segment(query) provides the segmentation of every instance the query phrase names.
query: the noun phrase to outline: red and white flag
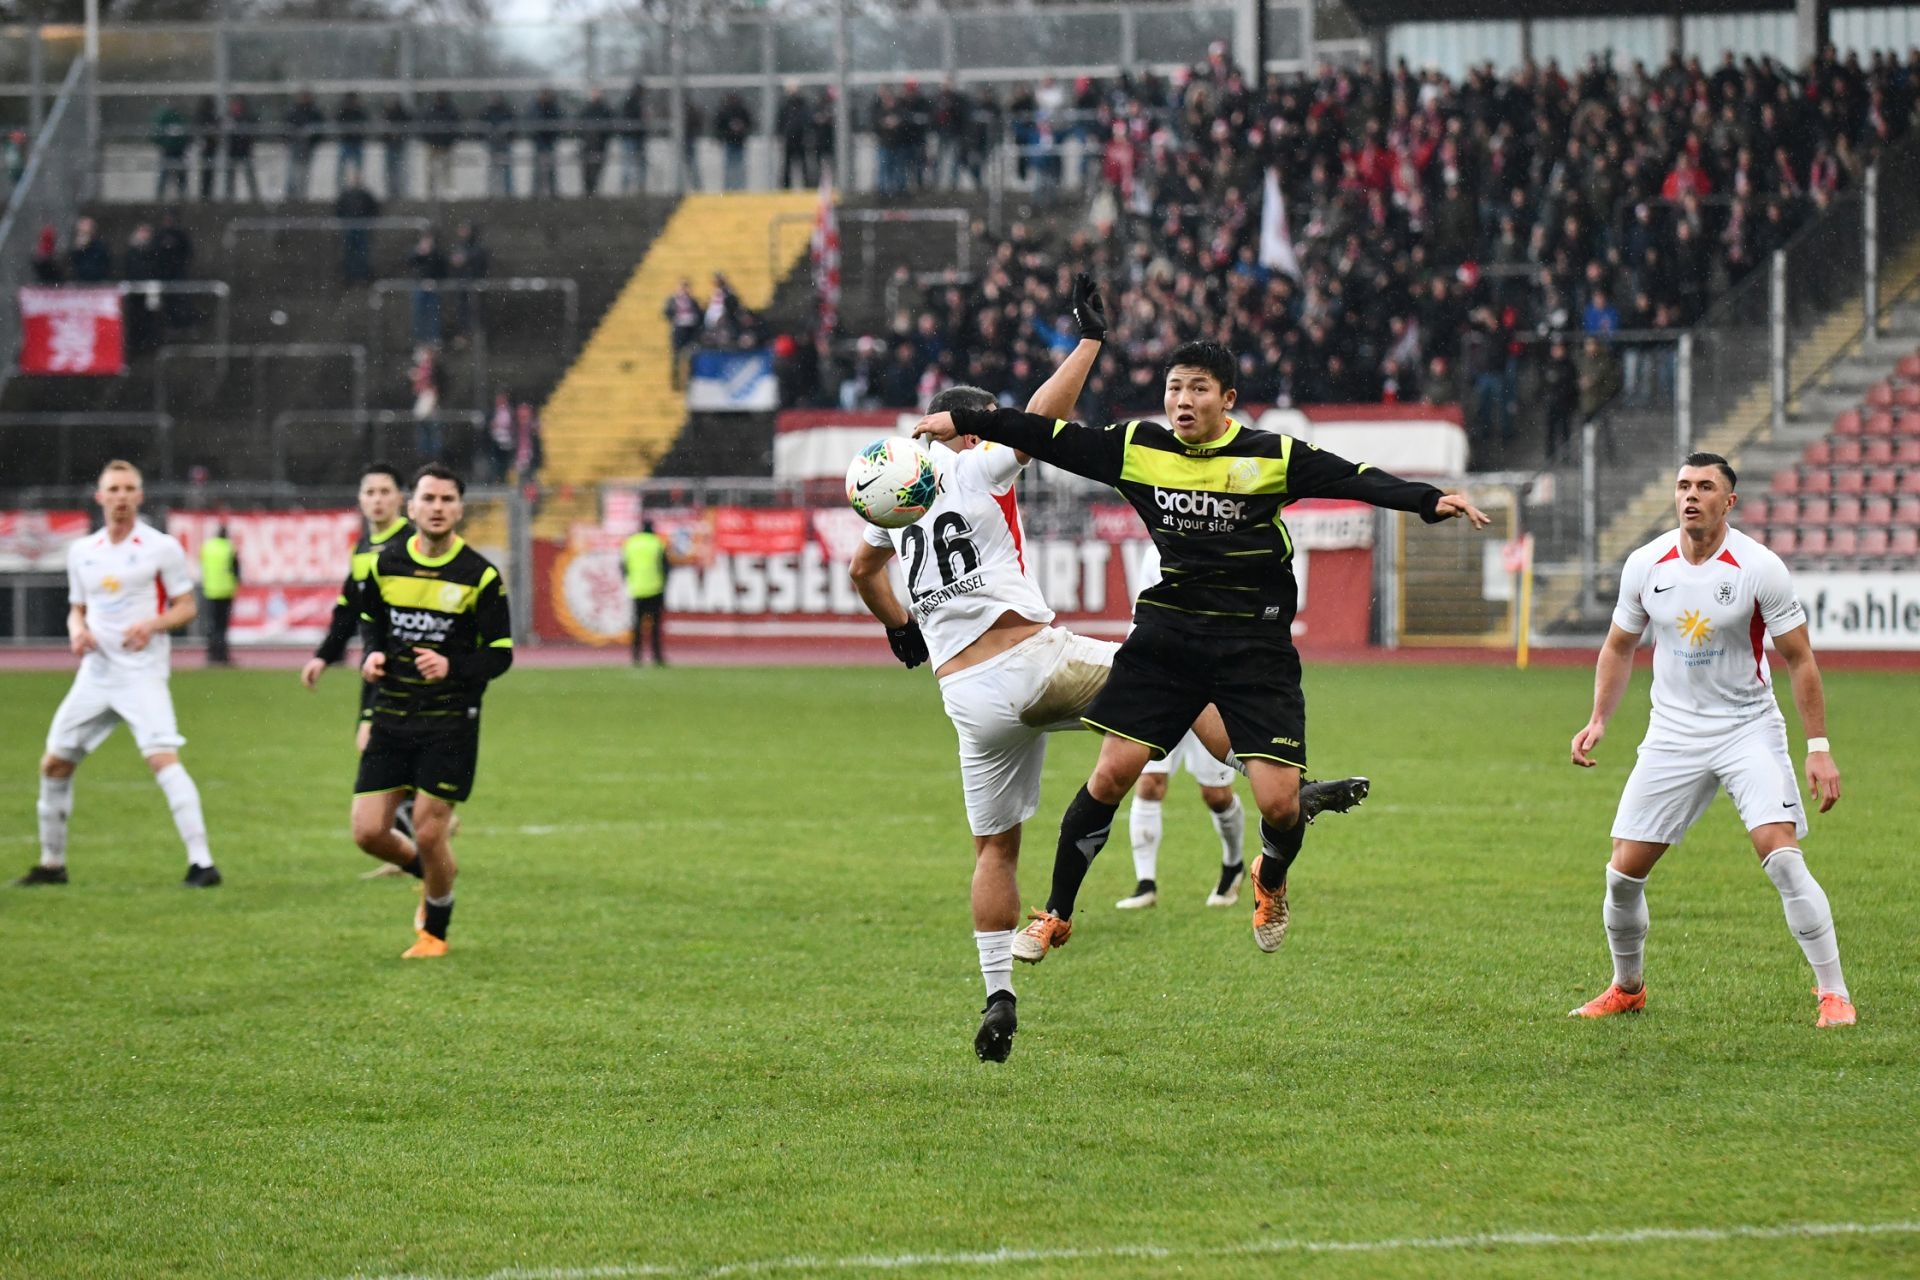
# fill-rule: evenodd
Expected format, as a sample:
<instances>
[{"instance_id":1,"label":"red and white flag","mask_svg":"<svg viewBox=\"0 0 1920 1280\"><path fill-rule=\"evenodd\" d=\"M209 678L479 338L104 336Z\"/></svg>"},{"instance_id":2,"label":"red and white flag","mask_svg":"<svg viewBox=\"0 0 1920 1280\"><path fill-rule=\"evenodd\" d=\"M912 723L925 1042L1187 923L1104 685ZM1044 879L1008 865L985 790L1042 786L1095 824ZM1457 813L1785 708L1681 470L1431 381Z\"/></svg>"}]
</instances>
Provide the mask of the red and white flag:
<instances>
[{"instance_id":1,"label":"red and white flag","mask_svg":"<svg viewBox=\"0 0 1920 1280\"><path fill-rule=\"evenodd\" d=\"M836 329L841 293L841 241L837 223L831 175L822 178L811 250L812 263L816 288L819 342L824 343L831 340Z\"/></svg>"},{"instance_id":2,"label":"red and white flag","mask_svg":"<svg viewBox=\"0 0 1920 1280\"><path fill-rule=\"evenodd\" d=\"M117 288L28 288L18 290L23 334L18 368L27 374L113 376L125 370L122 303Z\"/></svg>"}]
</instances>

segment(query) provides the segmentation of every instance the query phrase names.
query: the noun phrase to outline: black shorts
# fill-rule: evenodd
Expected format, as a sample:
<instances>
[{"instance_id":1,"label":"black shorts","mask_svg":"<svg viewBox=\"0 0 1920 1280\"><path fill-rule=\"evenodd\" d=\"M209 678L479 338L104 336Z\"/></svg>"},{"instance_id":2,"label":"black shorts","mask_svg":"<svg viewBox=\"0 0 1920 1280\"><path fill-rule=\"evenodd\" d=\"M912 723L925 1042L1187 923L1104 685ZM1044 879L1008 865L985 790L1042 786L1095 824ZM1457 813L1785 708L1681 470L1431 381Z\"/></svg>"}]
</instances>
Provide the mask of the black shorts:
<instances>
[{"instance_id":1,"label":"black shorts","mask_svg":"<svg viewBox=\"0 0 1920 1280\"><path fill-rule=\"evenodd\" d=\"M425 730L391 725L376 719L360 763L354 790L357 796L408 789L452 803L467 800L471 792L477 767L478 741L478 719L455 718L449 725Z\"/></svg>"},{"instance_id":2,"label":"black shorts","mask_svg":"<svg viewBox=\"0 0 1920 1280\"><path fill-rule=\"evenodd\" d=\"M1110 678L1082 717L1088 728L1141 742L1159 759L1172 750L1210 701L1218 707L1235 753L1243 759L1265 759L1305 769L1307 765L1304 700L1299 655L1289 639L1282 636L1207 635L1148 622L1138 625L1117 651Z\"/></svg>"}]
</instances>

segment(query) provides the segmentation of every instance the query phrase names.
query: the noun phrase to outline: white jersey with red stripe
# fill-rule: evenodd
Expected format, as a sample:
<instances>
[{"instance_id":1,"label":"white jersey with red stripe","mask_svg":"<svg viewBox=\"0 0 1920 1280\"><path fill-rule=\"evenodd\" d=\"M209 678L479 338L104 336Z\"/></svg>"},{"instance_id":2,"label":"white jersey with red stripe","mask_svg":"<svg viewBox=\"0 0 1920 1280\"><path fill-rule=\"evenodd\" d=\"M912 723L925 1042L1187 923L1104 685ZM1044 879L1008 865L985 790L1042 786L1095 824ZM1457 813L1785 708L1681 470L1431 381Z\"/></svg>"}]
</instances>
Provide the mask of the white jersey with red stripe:
<instances>
[{"instance_id":1,"label":"white jersey with red stripe","mask_svg":"<svg viewBox=\"0 0 1920 1280\"><path fill-rule=\"evenodd\" d=\"M68 547L69 603L86 606L85 622L97 646L82 662L82 673L97 679L166 678L169 669L170 641L166 632L156 632L140 651L128 651L124 639L127 628L137 620L154 618L164 610L168 601L190 593L193 583L181 543L142 521L136 521L131 532L116 544L105 528Z\"/></svg>"},{"instance_id":2,"label":"white jersey with red stripe","mask_svg":"<svg viewBox=\"0 0 1920 1280\"><path fill-rule=\"evenodd\" d=\"M1730 526L1721 547L1702 564L1691 564L1681 552L1682 533L1670 530L1634 552L1624 565L1613 623L1636 634L1652 629L1655 647L1652 710L1646 743L1672 746L1722 734L1767 717L1781 717L1764 651L1764 639L1804 626L1808 619L1794 591L1789 572L1779 557L1755 539Z\"/></svg>"},{"instance_id":3,"label":"white jersey with red stripe","mask_svg":"<svg viewBox=\"0 0 1920 1280\"><path fill-rule=\"evenodd\" d=\"M920 624L936 669L968 647L1007 611L1043 625L1054 619L1027 562L1025 539L1013 487L1024 466L1010 447L985 443L958 452L937 444L929 448L942 482L941 494L918 523L891 531L867 525L865 540L876 547L892 546L902 559L913 618Z\"/></svg>"}]
</instances>

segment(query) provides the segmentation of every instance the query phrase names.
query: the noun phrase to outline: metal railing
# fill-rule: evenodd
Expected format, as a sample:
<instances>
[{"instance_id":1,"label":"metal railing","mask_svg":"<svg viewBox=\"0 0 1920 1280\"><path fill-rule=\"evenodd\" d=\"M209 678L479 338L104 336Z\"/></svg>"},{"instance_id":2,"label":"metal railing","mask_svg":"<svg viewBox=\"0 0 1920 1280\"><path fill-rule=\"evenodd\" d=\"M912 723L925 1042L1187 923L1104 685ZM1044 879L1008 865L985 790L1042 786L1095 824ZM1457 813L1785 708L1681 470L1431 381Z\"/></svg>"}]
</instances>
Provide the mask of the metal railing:
<instances>
[{"instance_id":1,"label":"metal railing","mask_svg":"<svg viewBox=\"0 0 1920 1280\"><path fill-rule=\"evenodd\" d=\"M0 392L14 372L20 341L20 321L15 299L21 287L30 284L35 241L44 226L70 227L76 211L88 195L88 154L85 110L88 81L86 63L77 60L68 72L42 130L36 136L25 168L9 198L4 218L0 218Z\"/></svg>"},{"instance_id":2,"label":"metal railing","mask_svg":"<svg viewBox=\"0 0 1920 1280\"><path fill-rule=\"evenodd\" d=\"M367 350L361 343L228 344L176 344L163 346L155 356L153 378L154 413L165 414L168 410L166 368L172 361L180 359L211 359L218 362L217 379L223 381L229 362L235 357L250 360L253 370L253 412L257 421L266 413L267 395L265 378L268 362L274 359L346 359L352 363L351 395L354 405L361 410L365 410L368 393L368 373Z\"/></svg>"},{"instance_id":3,"label":"metal railing","mask_svg":"<svg viewBox=\"0 0 1920 1280\"><path fill-rule=\"evenodd\" d=\"M408 230L418 234L432 229L432 220L418 216L387 216L359 219L327 217L287 216L276 217L235 218L228 221L222 235L222 247L228 254L232 253L239 235L245 233L301 231L336 233L349 231Z\"/></svg>"},{"instance_id":4,"label":"metal railing","mask_svg":"<svg viewBox=\"0 0 1920 1280\"><path fill-rule=\"evenodd\" d=\"M329 457L346 465L334 467L328 476L303 476L298 483L311 484L329 480L349 484L364 461L385 454L373 446L379 429L401 427L415 429L443 430L447 425L462 424L476 431L484 427L486 416L478 411L443 410L419 419L408 411L386 410L370 411L362 408L345 410L286 409L273 418L269 430L273 454L273 479L276 484L290 484L289 467L292 453L288 428L297 425L321 428L352 427L354 432L354 452L343 456L337 448L329 451ZM422 454L439 455L437 450L422 450Z\"/></svg>"}]
</instances>

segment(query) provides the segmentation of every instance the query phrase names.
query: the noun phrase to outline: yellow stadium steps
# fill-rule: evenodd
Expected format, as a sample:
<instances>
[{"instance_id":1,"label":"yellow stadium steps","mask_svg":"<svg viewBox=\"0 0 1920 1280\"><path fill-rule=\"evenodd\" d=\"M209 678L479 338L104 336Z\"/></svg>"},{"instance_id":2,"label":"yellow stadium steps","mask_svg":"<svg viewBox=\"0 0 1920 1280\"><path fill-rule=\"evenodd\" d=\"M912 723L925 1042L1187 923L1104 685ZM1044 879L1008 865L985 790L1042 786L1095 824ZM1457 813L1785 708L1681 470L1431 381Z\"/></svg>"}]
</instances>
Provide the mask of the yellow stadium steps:
<instances>
[{"instance_id":1,"label":"yellow stadium steps","mask_svg":"<svg viewBox=\"0 0 1920 1280\"><path fill-rule=\"evenodd\" d=\"M725 276L745 307L760 311L769 305L777 284L797 266L809 242L817 193L798 192L691 195L681 203L544 407L545 487L558 498L542 512L539 533L563 535L566 522L590 513L589 490L609 478L644 478L672 447L687 419L683 390L674 388L670 333L663 312L666 300L682 279L690 280L695 294L704 301L716 272Z\"/></svg>"}]
</instances>

